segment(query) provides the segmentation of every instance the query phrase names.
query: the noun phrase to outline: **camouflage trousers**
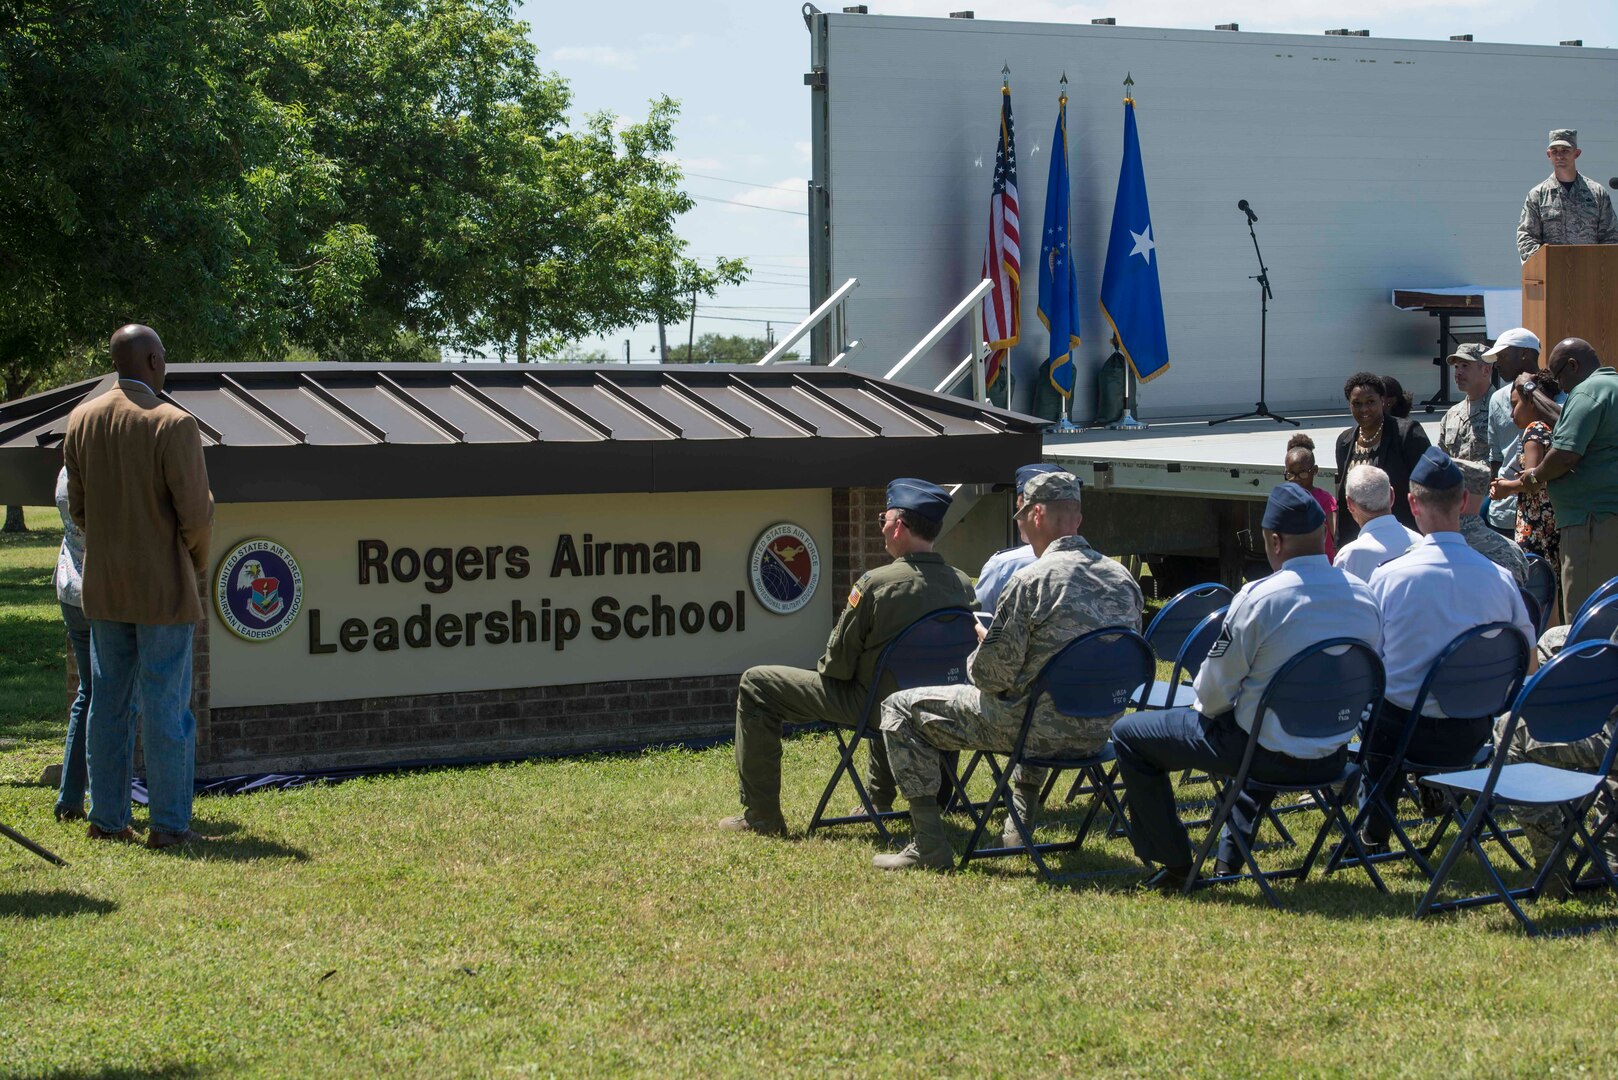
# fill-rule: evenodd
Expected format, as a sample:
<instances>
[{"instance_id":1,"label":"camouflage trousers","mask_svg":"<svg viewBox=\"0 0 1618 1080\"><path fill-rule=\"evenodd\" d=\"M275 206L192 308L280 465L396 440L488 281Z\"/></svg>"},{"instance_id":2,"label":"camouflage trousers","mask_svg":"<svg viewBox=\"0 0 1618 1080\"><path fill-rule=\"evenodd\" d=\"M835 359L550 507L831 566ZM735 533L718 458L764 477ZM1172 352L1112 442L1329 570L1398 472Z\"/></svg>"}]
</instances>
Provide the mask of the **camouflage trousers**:
<instances>
[{"instance_id":1,"label":"camouflage trousers","mask_svg":"<svg viewBox=\"0 0 1618 1080\"><path fill-rule=\"evenodd\" d=\"M857 727L866 696L865 688L853 682L828 678L815 671L775 665L752 667L740 679L736 712L735 751L740 798L749 820L780 818L780 789L783 725L825 722L848 728ZM885 806L893 801L894 785L882 740L873 731L866 745L869 755L869 793L874 801Z\"/></svg>"},{"instance_id":2,"label":"camouflage trousers","mask_svg":"<svg viewBox=\"0 0 1618 1080\"><path fill-rule=\"evenodd\" d=\"M1549 766L1590 771L1599 766L1618 727L1617 714L1603 734L1571 743L1549 743L1535 741L1521 724L1515 731L1508 752L1508 763L1533 762ZM1564 819L1559 807L1513 806L1512 814L1523 827L1536 863L1540 864L1548 857L1564 825ZM1595 803L1593 821L1585 823L1591 828L1618 805L1618 775L1609 774ZM1618 827L1614 827L1598 840L1610 863L1618 857ZM1497 741L1503 735L1504 717L1494 733Z\"/></svg>"},{"instance_id":3,"label":"camouflage trousers","mask_svg":"<svg viewBox=\"0 0 1618 1080\"><path fill-rule=\"evenodd\" d=\"M902 690L890 695L883 704L881 724L895 781L907 799L931 795L937 790L942 752L981 750L1004 754L1012 752L1022 721L1023 709L1003 710L972 685L960 685ZM1037 722L1029 735L1026 752L1035 756L1085 756L1099 751L1109 737L1112 719L1066 719L1060 727ZM1012 782L1023 785L1041 785L1048 771L1044 768L1018 766Z\"/></svg>"}]
</instances>

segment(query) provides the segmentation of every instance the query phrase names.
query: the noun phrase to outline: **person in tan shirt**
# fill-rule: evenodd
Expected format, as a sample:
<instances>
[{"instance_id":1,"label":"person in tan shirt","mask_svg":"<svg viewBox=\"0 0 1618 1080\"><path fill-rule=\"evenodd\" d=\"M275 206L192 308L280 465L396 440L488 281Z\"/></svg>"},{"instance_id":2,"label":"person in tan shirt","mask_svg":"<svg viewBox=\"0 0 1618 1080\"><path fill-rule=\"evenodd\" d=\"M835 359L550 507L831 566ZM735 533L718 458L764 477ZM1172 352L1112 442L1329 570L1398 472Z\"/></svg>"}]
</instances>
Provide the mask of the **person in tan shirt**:
<instances>
[{"instance_id":1,"label":"person in tan shirt","mask_svg":"<svg viewBox=\"0 0 1618 1080\"><path fill-rule=\"evenodd\" d=\"M129 796L137 699L139 703L150 806L149 847L162 848L199 838L190 830L195 748L195 721L190 709L193 635L202 615L198 584L205 575L213 511L199 429L191 415L160 398L166 370L164 346L152 328L131 324L113 334L109 348L119 378L114 386L80 404L70 415L64 445L70 517L85 534L82 600L91 628L91 698L87 733L91 838L134 841Z\"/></svg>"}]
</instances>

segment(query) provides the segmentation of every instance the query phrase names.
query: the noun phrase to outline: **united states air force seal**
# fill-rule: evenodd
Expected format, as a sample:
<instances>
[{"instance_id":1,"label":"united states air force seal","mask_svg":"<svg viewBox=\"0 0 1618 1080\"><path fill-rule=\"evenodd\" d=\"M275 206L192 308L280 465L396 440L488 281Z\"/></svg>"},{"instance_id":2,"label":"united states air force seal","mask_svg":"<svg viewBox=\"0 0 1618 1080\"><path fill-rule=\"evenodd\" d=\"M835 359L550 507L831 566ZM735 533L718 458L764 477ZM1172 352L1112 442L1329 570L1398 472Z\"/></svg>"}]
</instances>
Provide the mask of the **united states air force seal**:
<instances>
[{"instance_id":1,"label":"united states air force seal","mask_svg":"<svg viewBox=\"0 0 1618 1080\"><path fill-rule=\"evenodd\" d=\"M794 613L806 606L814 596L820 577L820 561L814 540L806 530L795 524L784 522L770 526L760 535L752 547L749 562L749 573L753 592L761 605L770 612L783 615Z\"/></svg>"},{"instance_id":2,"label":"united states air force seal","mask_svg":"<svg viewBox=\"0 0 1618 1080\"><path fill-rule=\"evenodd\" d=\"M213 585L216 608L221 620L230 631L246 640L261 641L274 638L290 627L300 610L303 598L302 575L292 554L279 544L263 537L241 542L228 552L218 565Z\"/></svg>"}]
</instances>

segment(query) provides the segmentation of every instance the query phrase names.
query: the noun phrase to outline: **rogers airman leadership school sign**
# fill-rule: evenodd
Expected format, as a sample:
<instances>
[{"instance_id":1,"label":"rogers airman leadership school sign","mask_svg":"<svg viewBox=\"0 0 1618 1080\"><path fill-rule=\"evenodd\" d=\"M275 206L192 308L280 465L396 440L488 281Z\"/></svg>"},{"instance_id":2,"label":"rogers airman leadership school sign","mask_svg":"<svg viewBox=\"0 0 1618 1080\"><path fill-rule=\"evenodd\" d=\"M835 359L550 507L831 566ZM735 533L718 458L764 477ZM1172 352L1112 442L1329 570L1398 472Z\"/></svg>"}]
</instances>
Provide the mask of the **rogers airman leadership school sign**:
<instances>
[{"instance_id":1,"label":"rogers airman leadership school sign","mask_svg":"<svg viewBox=\"0 0 1618 1080\"><path fill-rule=\"evenodd\" d=\"M830 536L830 492L819 490L322 503L221 505L216 536L275 535L231 543L216 558L213 585L216 615L233 636L215 635L212 686L216 707L731 673L758 663L811 664L823 646L833 613L820 581L820 542Z\"/></svg>"}]
</instances>

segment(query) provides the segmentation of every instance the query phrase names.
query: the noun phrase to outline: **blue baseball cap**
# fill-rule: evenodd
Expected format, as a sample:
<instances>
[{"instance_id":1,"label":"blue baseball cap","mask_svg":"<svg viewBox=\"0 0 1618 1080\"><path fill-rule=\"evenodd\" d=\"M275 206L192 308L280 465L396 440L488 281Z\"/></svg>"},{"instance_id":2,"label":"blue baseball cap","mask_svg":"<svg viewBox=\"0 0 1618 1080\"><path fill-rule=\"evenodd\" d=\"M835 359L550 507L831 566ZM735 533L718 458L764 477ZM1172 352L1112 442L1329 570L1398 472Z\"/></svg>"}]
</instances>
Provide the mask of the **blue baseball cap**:
<instances>
[{"instance_id":1,"label":"blue baseball cap","mask_svg":"<svg viewBox=\"0 0 1618 1080\"><path fill-rule=\"evenodd\" d=\"M1296 483L1285 482L1276 486L1269 495L1262 521L1262 528L1268 531L1288 535L1302 535L1311 533L1323 526L1325 521L1324 511L1312 494Z\"/></svg>"},{"instance_id":2,"label":"blue baseball cap","mask_svg":"<svg viewBox=\"0 0 1618 1080\"><path fill-rule=\"evenodd\" d=\"M1412 470L1410 476L1410 482L1431 490L1450 490L1463 484L1463 475L1449 455L1443 450L1437 447L1429 447L1423 454Z\"/></svg>"},{"instance_id":3,"label":"blue baseball cap","mask_svg":"<svg viewBox=\"0 0 1618 1080\"><path fill-rule=\"evenodd\" d=\"M913 478L898 478L889 483L887 491L887 508L906 510L934 523L942 523L953 499L942 487L924 480Z\"/></svg>"}]
</instances>

